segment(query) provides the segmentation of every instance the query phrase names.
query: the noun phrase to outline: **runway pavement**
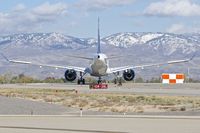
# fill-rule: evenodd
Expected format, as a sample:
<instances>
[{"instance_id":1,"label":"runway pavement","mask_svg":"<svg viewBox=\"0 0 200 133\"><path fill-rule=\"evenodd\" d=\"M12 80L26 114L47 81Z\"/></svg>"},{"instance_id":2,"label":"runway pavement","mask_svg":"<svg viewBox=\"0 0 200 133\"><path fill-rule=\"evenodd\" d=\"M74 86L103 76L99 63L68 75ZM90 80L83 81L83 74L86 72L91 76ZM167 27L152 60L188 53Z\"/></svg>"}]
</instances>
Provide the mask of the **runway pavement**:
<instances>
[{"instance_id":1,"label":"runway pavement","mask_svg":"<svg viewBox=\"0 0 200 133\"><path fill-rule=\"evenodd\" d=\"M200 129L199 122L200 124L200 117L164 117L158 116L160 117L137 116L133 116L126 117L122 116L114 117L107 116L103 117L96 117L94 116L86 117L58 116L31 116L33 117L27 116L0 116L0 132L5 133L36 133L40 132L45 133L58 133L62 132L69 133L162 133L171 133L169 132L176 133L199 133Z\"/></svg>"},{"instance_id":2,"label":"runway pavement","mask_svg":"<svg viewBox=\"0 0 200 133\"><path fill-rule=\"evenodd\" d=\"M73 90L77 90L81 92L88 93L104 93L108 92L117 93L129 93L138 94L157 95L164 95L183 96L200 96L200 85L199 83L195 83L177 84L170 85L166 84L161 84L141 83L142 84L136 83L127 83L122 85L124 86L118 86L113 84L109 84L109 88L107 89L94 90L90 90L88 85L79 85L67 83L63 84L45 84L47 83L42 84L38 83L40 84L4 84L0 85L0 88L22 88L33 89L31 88L40 89L60 89Z\"/></svg>"}]
</instances>

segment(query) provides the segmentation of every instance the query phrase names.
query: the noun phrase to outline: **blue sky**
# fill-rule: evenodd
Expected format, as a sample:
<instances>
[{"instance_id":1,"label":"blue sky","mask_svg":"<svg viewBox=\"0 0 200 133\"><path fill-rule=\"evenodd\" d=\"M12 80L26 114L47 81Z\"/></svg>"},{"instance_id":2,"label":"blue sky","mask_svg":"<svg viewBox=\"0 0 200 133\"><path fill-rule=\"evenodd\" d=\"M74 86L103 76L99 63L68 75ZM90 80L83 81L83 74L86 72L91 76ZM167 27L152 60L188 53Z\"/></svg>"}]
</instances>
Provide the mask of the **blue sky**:
<instances>
[{"instance_id":1,"label":"blue sky","mask_svg":"<svg viewBox=\"0 0 200 133\"><path fill-rule=\"evenodd\" d=\"M101 20L101 32L102 36L106 36L112 34L120 32L164 32L177 33L200 32L200 0L31 0L33 1L25 0L0 0L0 35L20 33L45 32L58 32L78 37L96 37L97 21L97 17L99 16Z\"/></svg>"}]
</instances>

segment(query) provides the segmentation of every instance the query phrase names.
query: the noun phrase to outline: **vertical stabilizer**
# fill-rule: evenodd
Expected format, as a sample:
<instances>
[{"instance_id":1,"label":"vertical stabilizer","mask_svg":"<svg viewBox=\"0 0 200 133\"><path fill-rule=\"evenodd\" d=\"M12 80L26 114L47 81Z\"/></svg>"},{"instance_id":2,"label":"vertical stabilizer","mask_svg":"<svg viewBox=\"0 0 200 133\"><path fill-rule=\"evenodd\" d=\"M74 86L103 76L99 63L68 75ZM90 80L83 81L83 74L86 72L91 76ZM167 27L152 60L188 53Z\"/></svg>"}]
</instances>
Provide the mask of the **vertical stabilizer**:
<instances>
[{"instance_id":1,"label":"vertical stabilizer","mask_svg":"<svg viewBox=\"0 0 200 133\"><path fill-rule=\"evenodd\" d=\"M98 16L98 46L97 53L101 53L100 42L100 26L99 28L100 24L100 20Z\"/></svg>"}]
</instances>

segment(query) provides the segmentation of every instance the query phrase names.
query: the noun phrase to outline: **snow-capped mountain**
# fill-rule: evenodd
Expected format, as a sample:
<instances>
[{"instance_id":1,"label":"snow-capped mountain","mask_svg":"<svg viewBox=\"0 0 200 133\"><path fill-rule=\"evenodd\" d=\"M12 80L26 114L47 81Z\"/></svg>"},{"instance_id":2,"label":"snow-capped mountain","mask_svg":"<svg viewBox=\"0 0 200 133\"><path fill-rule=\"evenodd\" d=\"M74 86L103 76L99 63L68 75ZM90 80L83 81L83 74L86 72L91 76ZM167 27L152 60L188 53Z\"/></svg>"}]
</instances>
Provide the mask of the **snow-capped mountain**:
<instances>
[{"instance_id":1,"label":"snow-capped mountain","mask_svg":"<svg viewBox=\"0 0 200 133\"><path fill-rule=\"evenodd\" d=\"M150 49L154 49L156 51L165 52L162 54L169 55L170 55L177 52L181 52L183 54L190 54L200 49L200 34L180 34L160 33L119 33L104 38L103 41L104 41L108 44L115 46L126 48L129 48L134 46L138 46L149 47Z\"/></svg>"},{"instance_id":2,"label":"snow-capped mountain","mask_svg":"<svg viewBox=\"0 0 200 133\"><path fill-rule=\"evenodd\" d=\"M177 52L184 54L190 54L200 49L200 34L180 34L158 33L116 33L118 34L114 34L107 37L102 38L102 44L114 46L122 48L131 48L136 46L145 47L149 47L149 49L157 51L162 51L164 55L170 55ZM7 36L0 37L0 45L8 45L11 47L32 47L58 49L79 49L84 48L95 47L97 40L93 38L80 38L69 36L63 34L57 33L34 33L30 34L19 34Z\"/></svg>"},{"instance_id":3,"label":"snow-capped mountain","mask_svg":"<svg viewBox=\"0 0 200 133\"><path fill-rule=\"evenodd\" d=\"M130 58L126 58L115 61L110 62L111 66L132 65L138 65L151 63L169 60L174 59L182 59L187 57L191 57L195 53L197 53L197 59L193 63L189 65L195 69L196 76L200 75L198 68L200 61L198 57L198 52L200 52L200 34L181 34L159 33L132 33L128 32L126 33L119 33L108 36L101 39L102 51L109 55L126 55ZM82 38L74 37L58 33L30 33L28 34L19 34L3 36L0 36L0 47L1 51L11 58L23 59L24 60L49 64L65 65L67 64L79 66L81 61L81 66L84 65L86 66L89 63L84 61L79 60L75 60L71 58L68 58L64 55L70 55L70 54L91 56L92 54L96 52L96 46L97 40L94 38ZM43 73L52 73L52 69L38 70L38 68L34 68L31 72L27 69L22 66L14 66L9 64L2 60L0 64L1 68L0 73L4 73L8 71L11 71L15 73L26 73L37 76L37 73L47 76ZM148 75L152 76L164 71L163 69L154 69L143 71L139 71L140 75ZM180 65L180 67L173 67L167 70L172 70L176 72L186 72L188 65L186 66ZM57 74L63 76L63 71L61 72L56 71ZM18 71L15 71L17 67Z\"/></svg>"},{"instance_id":4,"label":"snow-capped mountain","mask_svg":"<svg viewBox=\"0 0 200 133\"><path fill-rule=\"evenodd\" d=\"M167 50L168 54L169 55L178 50L182 50L182 53L184 53L188 54L194 52L198 49L199 49L200 43L200 34L181 34L183 35L164 33L117 33L104 38L103 38L101 43L108 45L110 45L122 48L128 48L136 46L143 46L147 47L147 46L155 50L159 50L163 49ZM58 33L34 33L30 34L19 34L7 36L0 37L0 45L3 45L8 44L13 47L17 46L21 46L26 47L26 46L50 48L61 49L65 48L74 49L86 48L87 47L95 46L97 42L97 40L93 38L78 38Z\"/></svg>"},{"instance_id":5,"label":"snow-capped mountain","mask_svg":"<svg viewBox=\"0 0 200 133\"><path fill-rule=\"evenodd\" d=\"M13 47L21 47L21 46L25 47L29 46L34 47L53 48L58 49L67 48L71 49L82 48L86 47L89 43L88 42L92 42L92 40L87 42L86 40L87 39L82 39L73 37L58 33L33 33L31 34L19 34L7 36L0 37L0 43L1 45L8 44Z\"/></svg>"},{"instance_id":6,"label":"snow-capped mountain","mask_svg":"<svg viewBox=\"0 0 200 133\"><path fill-rule=\"evenodd\" d=\"M161 36L163 36L163 34L161 33L118 33L113 35L112 35L105 38L104 37L104 41L105 41L109 44L116 46L123 47L127 48L132 46L135 45L139 44L143 44L147 43L147 42L157 38Z\"/></svg>"}]
</instances>

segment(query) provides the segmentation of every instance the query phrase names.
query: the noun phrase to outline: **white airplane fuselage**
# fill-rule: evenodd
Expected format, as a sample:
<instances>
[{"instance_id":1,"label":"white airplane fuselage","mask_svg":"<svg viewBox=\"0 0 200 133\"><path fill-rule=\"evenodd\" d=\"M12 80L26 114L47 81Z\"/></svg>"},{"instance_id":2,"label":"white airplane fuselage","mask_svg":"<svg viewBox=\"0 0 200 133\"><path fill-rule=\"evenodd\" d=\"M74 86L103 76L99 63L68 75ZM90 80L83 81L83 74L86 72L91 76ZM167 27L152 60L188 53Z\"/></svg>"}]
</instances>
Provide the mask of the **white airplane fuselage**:
<instances>
[{"instance_id":1,"label":"white airplane fuselage","mask_svg":"<svg viewBox=\"0 0 200 133\"><path fill-rule=\"evenodd\" d=\"M104 76L105 76L109 73L107 73L109 66L108 59L107 61L107 56L104 54L100 53L96 55L95 56L91 64L90 63L90 68L91 72L90 75L93 76L99 77Z\"/></svg>"}]
</instances>

